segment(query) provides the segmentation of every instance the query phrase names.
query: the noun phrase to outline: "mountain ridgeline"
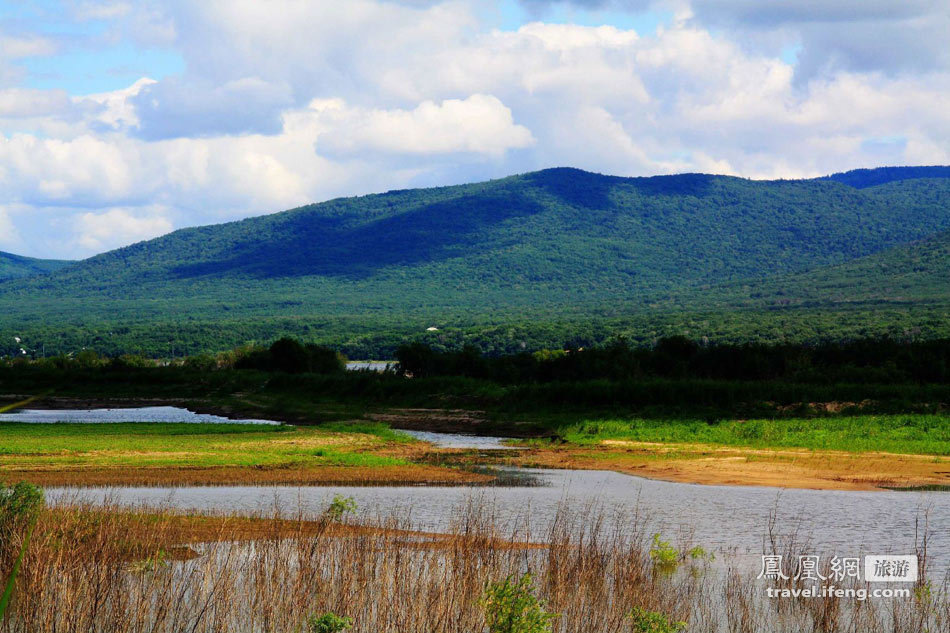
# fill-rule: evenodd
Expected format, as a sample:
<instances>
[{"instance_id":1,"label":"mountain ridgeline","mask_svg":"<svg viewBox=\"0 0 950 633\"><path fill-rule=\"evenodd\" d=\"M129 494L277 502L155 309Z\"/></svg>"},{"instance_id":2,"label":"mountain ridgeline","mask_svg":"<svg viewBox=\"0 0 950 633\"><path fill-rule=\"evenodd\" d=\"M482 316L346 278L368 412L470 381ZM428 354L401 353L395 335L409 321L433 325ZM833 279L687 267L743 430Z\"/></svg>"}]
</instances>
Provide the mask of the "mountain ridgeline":
<instances>
[{"instance_id":1,"label":"mountain ridgeline","mask_svg":"<svg viewBox=\"0 0 950 633\"><path fill-rule=\"evenodd\" d=\"M74 262L64 260L53 260L29 258L9 253L0 252L0 282L13 279L35 276L56 271Z\"/></svg>"},{"instance_id":2,"label":"mountain ridgeline","mask_svg":"<svg viewBox=\"0 0 950 633\"><path fill-rule=\"evenodd\" d=\"M200 349L240 343L243 336L269 336L266 319L286 318L317 340L340 335L345 321L347 336L426 323L491 324L632 318L713 309L724 312L794 306L829 309L869 302L938 304L950 298L947 280L950 236L950 167L910 167L855 171L812 180L759 181L701 174L624 179L562 167L470 185L400 191L331 201L227 224L190 228L100 255L48 273L0 282L0 336L43 322L35 334L67 346L66 325L98 339L146 324L175 324L162 337L217 324L234 332L193 346ZM250 335L249 322L261 326Z\"/></svg>"}]
</instances>

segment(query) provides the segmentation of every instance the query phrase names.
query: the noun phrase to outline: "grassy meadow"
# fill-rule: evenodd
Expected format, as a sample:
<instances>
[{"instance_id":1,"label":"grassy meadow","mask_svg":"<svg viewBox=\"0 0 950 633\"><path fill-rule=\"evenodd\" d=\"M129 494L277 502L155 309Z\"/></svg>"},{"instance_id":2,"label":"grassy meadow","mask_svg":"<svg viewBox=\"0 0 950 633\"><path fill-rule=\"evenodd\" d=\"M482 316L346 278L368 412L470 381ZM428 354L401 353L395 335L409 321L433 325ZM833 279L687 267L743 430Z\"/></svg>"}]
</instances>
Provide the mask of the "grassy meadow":
<instances>
[{"instance_id":1,"label":"grassy meadow","mask_svg":"<svg viewBox=\"0 0 950 633\"><path fill-rule=\"evenodd\" d=\"M557 430L557 439L572 444L588 446L612 440L665 443L700 444L756 448L792 448L852 452L881 452L941 456L950 456L950 416L937 414L903 414L773 419L756 419L711 421L691 419L599 419L567 424Z\"/></svg>"},{"instance_id":2,"label":"grassy meadow","mask_svg":"<svg viewBox=\"0 0 950 633\"><path fill-rule=\"evenodd\" d=\"M350 424L330 423L321 427L299 427L288 425L209 424L173 423L46 424L0 423L0 481L28 481L44 485L165 485L266 483L303 485L336 482L369 483L454 483L484 479L470 473L414 463L427 446L380 423L358 422Z\"/></svg>"},{"instance_id":3,"label":"grassy meadow","mask_svg":"<svg viewBox=\"0 0 950 633\"><path fill-rule=\"evenodd\" d=\"M14 424L0 424L0 433L5 438L0 451L5 466L20 467L40 466L53 467L81 465L87 467L191 467L252 466L281 467L329 465L336 466L382 466L407 464L406 460L380 454L379 451L405 443L406 439L380 425L376 428L369 425L360 428L363 432L339 432L324 428L237 424L142 423L89 424Z\"/></svg>"}]
</instances>

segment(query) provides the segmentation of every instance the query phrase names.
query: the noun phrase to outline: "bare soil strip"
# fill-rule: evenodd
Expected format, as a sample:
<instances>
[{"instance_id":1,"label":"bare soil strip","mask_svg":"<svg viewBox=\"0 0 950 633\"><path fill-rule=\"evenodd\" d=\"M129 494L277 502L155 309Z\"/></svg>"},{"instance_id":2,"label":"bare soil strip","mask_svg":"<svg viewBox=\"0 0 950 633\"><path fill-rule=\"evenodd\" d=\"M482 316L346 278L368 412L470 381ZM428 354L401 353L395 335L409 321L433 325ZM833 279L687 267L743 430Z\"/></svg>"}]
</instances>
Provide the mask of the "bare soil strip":
<instances>
[{"instance_id":1,"label":"bare soil strip","mask_svg":"<svg viewBox=\"0 0 950 633\"><path fill-rule=\"evenodd\" d=\"M508 464L556 468L610 470L655 479L677 482L716 485L735 485L832 490L866 490L926 486L950 486L950 460L931 456L881 453L849 453L836 451L782 450L748 449L702 445L669 445L633 442L606 441L597 446L533 448L502 458Z\"/></svg>"}]
</instances>

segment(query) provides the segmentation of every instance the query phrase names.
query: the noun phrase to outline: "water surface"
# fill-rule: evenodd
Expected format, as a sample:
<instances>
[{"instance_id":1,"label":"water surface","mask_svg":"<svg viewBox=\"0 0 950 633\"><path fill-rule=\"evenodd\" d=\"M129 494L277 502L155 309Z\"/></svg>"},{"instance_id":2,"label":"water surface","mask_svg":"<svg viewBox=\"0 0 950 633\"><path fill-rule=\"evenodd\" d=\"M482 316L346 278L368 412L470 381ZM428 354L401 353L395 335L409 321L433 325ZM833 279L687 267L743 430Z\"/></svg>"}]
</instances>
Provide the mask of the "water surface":
<instances>
[{"instance_id":1,"label":"water surface","mask_svg":"<svg viewBox=\"0 0 950 633\"><path fill-rule=\"evenodd\" d=\"M504 443L511 438L468 435L449 433L442 433L400 429L401 432L420 440L428 442L440 448L489 450L523 450L523 448L509 445Z\"/></svg>"},{"instance_id":2,"label":"water surface","mask_svg":"<svg viewBox=\"0 0 950 633\"><path fill-rule=\"evenodd\" d=\"M907 554L915 552L915 530L923 535L925 520L928 524L931 573L941 577L950 569L950 496L942 492L822 491L743 486L718 486L665 482L605 471L524 469L539 478L542 486L505 485L488 488L396 486L375 487L339 486L283 487L272 486L84 489L51 489L48 496L52 502L68 500L109 501L127 505L161 505L199 511L321 513L336 494L353 497L363 518L405 516L417 529L446 530L464 505L477 501L505 530L522 525L532 538L542 538L550 527L559 505L580 511L594 503L607 513L638 514L641 527L649 533L657 532L677 543L701 545L731 559L756 564L768 537L770 517L774 517L776 535L808 544L810 553L831 556L858 556L864 554ZM267 424L266 420L230 420L171 407L76 411L27 410L0 415L0 422L239 422ZM441 446L493 450L508 448L500 438L408 431L413 436Z\"/></svg>"},{"instance_id":3,"label":"water surface","mask_svg":"<svg viewBox=\"0 0 950 633\"><path fill-rule=\"evenodd\" d=\"M406 516L415 528L436 531L448 529L452 520L467 503L478 502L507 530L524 525L532 538L543 538L560 503L579 512L593 503L605 511L639 515L647 533L657 532L680 544L698 544L723 556L744 558L749 565L756 563L767 539L770 514L775 514L777 535L809 544L810 553L841 557L885 553L906 554L915 552L915 520L929 520L931 571L941 576L950 569L950 505L942 493L786 490L772 488L696 485L658 481L605 471L531 469L546 485L530 487L511 486L475 489L463 487L370 487L342 486L286 487L265 486L156 488L134 487L105 490L50 490L51 499L74 498L130 504L167 505L180 509L250 513L281 511L320 514L336 494L353 497L363 518Z\"/></svg>"},{"instance_id":4,"label":"water surface","mask_svg":"<svg viewBox=\"0 0 950 633\"><path fill-rule=\"evenodd\" d=\"M253 424L276 425L281 423L269 420L247 419L234 419L213 415L196 413L183 408L168 406L157 406L155 407L90 409L86 410L59 410L21 409L11 413L0 413L0 423L9 422L38 423L121 423L136 422L149 423Z\"/></svg>"}]
</instances>

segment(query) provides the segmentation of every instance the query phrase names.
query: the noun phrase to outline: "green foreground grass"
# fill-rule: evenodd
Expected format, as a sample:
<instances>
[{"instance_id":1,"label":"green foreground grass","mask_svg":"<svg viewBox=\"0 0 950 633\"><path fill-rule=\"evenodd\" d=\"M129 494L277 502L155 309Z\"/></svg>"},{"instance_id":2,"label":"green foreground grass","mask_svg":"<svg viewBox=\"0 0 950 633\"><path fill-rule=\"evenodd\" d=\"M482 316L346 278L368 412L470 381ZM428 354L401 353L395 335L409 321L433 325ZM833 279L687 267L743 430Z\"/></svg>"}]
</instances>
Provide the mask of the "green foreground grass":
<instances>
[{"instance_id":1,"label":"green foreground grass","mask_svg":"<svg viewBox=\"0 0 950 633\"><path fill-rule=\"evenodd\" d=\"M950 415L906 414L902 415L872 415L858 416L708 421L683 419L609 419L589 420L557 427L557 439L571 444L592 445L611 440L669 443L696 443L756 448L797 448L854 452L874 451L942 456L950 455Z\"/></svg>"},{"instance_id":2,"label":"green foreground grass","mask_svg":"<svg viewBox=\"0 0 950 633\"><path fill-rule=\"evenodd\" d=\"M0 459L5 467L18 468L41 466L47 468L79 466L88 467L193 467L258 466L281 467L346 466L382 466L405 465L407 460L375 453L380 450L411 439L380 424L330 424L323 427L306 427L230 424L119 423L111 424L46 424L0 423Z\"/></svg>"}]
</instances>

